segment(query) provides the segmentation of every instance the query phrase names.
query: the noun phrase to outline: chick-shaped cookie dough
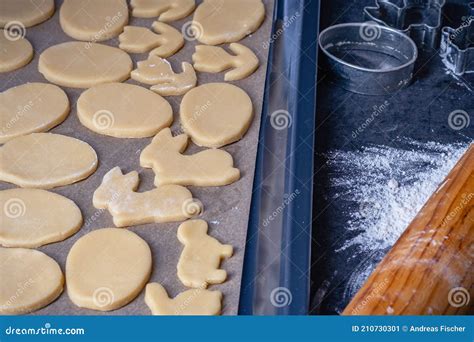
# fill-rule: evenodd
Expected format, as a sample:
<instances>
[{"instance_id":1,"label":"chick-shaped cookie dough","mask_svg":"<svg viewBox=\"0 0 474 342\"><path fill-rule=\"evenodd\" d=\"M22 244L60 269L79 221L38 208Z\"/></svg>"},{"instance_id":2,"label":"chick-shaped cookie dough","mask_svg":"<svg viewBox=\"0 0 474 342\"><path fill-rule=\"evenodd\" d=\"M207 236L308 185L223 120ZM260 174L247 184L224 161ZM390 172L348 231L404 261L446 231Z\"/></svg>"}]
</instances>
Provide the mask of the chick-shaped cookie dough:
<instances>
[{"instance_id":1,"label":"chick-shaped cookie dough","mask_svg":"<svg viewBox=\"0 0 474 342\"><path fill-rule=\"evenodd\" d=\"M152 25L153 31L145 27L133 26L126 26L123 33L119 35L119 48L130 53L141 53L150 52L150 55L156 55L165 58L174 54L184 46L184 39L181 33L172 26L156 21Z\"/></svg>"},{"instance_id":2,"label":"chick-shaped cookie dough","mask_svg":"<svg viewBox=\"0 0 474 342\"><path fill-rule=\"evenodd\" d=\"M225 81L233 81L242 79L249 76L258 68L259 60L252 50L241 44L236 43L232 43L229 47L234 54L232 55L225 51L222 47L202 45L196 46L196 51L192 56L194 64L194 68L198 71L202 72L217 73L227 70L229 70L224 77Z\"/></svg>"},{"instance_id":3,"label":"chick-shaped cookie dough","mask_svg":"<svg viewBox=\"0 0 474 342\"><path fill-rule=\"evenodd\" d=\"M223 283L227 277L227 272L219 268L222 259L231 257L233 253L233 247L230 245L223 245L216 239L207 234L208 228L207 222L203 220L190 220L180 225L178 229L178 239L184 246L183 250L177 265L178 277L185 286L195 288L207 288L208 284L216 284Z\"/></svg>"},{"instance_id":4,"label":"chick-shaped cookie dough","mask_svg":"<svg viewBox=\"0 0 474 342\"><path fill-rule=\"evenodd\" d=\"M137 68L131 72L131 78L139 82L153 86L149 89L163 96L176 96L183 95L188 91L196 86L197 80L196 74L192 65L186 62L182 62L182 66L183 72L179 73L175 73L167 60L154 55L150 55L147 60L141 61L137 63Z\"/></svg>"},{"instance_id":5,"label":"chick-shaped cookie dough","mask_svg":"<svg viewBox=\"0 0 474 342\"><path fill-rule=\"evenodd\" d=\"M153 315L220 315L221 311L222 293L219 291L210 291L203 288L191 289L178 294L175 298L170 298L163 286L157 283L149 283L146 287L145 298L145 302L152 312Z\"/></svg>"}]
</instances>

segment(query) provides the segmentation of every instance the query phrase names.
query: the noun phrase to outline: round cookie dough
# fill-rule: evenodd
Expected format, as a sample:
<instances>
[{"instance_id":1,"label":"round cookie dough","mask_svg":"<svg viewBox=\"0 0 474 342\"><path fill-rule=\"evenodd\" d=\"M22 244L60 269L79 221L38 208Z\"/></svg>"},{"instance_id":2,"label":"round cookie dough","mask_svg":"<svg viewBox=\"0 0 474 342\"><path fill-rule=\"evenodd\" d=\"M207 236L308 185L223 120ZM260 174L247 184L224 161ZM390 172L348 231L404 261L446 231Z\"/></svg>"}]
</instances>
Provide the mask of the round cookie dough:
<instances>
[{"instance_id":1,"label":"round cookie dough","mask_svg":"<svg viewBox=\"0 0 474 342\"><path fill-rule=\"evenodd\" d=\"M0 5L0 28L6 27L9 23L18 22L25 27L30 27L38 24L46 20L53 15L55 7L54 6L54 0L1 0Z\"/></svg>"},{"instance_id":2,"label":"round cookie dough","mask_svg":"<svg viewBox=\"0 0 474 342\"><path fill-rule=\"evenodd\" d=\"M8 33L4 30L0 29L0 73L12 71L20 68L24 66L30 62L33 56L33 50L32 46L28 40L22 37L11 39L7 39Z\"/></svg>"},{"instance_id":3,"label":"round cookie dough","mask_svg":"<svg viewBox=\"0 0 474 342\"><path fill-rule=\"evenodd\" d=\"M96 153L92 147L83 141L63 135L48 133L33 133L28 135L18 137L9 141L0 148L0 180L12 183L21 187L46 189L74 183L87 177L96 170L98 162Z\"/></svg>"},{"instance_id":4,"label":"round cookie dough","mask_svg":"<svg viewBox=\"0 0 474 342\"><path fill-rule=\"evenodd\" d=\"M181 122L184 130L192 139L194 143L200 146L211 147L220 147L240 140L250 126L253 116L253 106L250 98L245 91L236 86L225 83L209 83L197 87L191 90L183 97L180 108L180 112Z\"/></svg>"},{"instance_id":5,"label":"round cookie dough","mask_svg":"<svg viewBox=\"0 0 474 342\"><path fill-rule=\"evenodd\" d=\"M60 195L40 189L10 189L8 190L0 191L0 208L4 208L0 213L0 244L6 247L14 247L35 248L46 244L64 240L78 231L82 224L82 217L81 212L77 205L72 201Z\"/></svg>"},{"instance_id":6,"label":"round cookie dough","mask_svg":"<svg viewBox=\"0 0 474 342\"><path fill-rule=\"evenodd\" d=\"M71 37L78 40L95 42L102 41L112 38L118 35L123 31L123 27L128 23L128 7L125 0L91 0L87 1L69 0L65 0L60 9L60 24L64 32Z\"/></svg>"},{"instance_id":7,"label":"round cookie dough","mask_svg":"<svg viewBox=\"0 0 474 342\"><path fill-rule=\"evenodd\" d=\"M0 247L0 277L1 281L0 300L0 314L23 314L37 310L46 306L52 302L61 294L63 289L64 279L62 272L57 262L45 254L39 251L29 249L17 248L4 248Z\"/></svg>"},{"instance_id":8,"label":"round cookie dough","mask_svg":"<svg viewBox=\"0 0 474 342\"><path fill-rule=\"evenodd\" d=\"M143 87L124 83L108 83L95 86L82 93L77 102L77 111L80 122L89 129L97 133L120 138L140 138L152 136L159 132L162 129L170 126L173 120L173 115L171 105L159 95Z\"/></svg>"},{"instance_id":9,"label":"round cookie dough","mask_svg":"<svg viewBox=\"0 0 474 342\"><path fill-rule=\"evenodd\" d=\"M237 1L217 0L204 0L196 9L193 20L193 26L196 38L201 42L208 45L217 45L227 43L237 42L258 29L264 20L265 16L265 7L261 0L241 0Z\"/></svg>"},{"instance_id":10,"label":"round cookie dough","mask_svg":"<svg viewBox=\"0 0 474 342\"><path fill-rule=\"evenodd\" d=\"M35 132L43 132L50 129L64 121L69 113L70 108L68 98L64 91L57 86L46 83L28 83L11 88L0 94L0 124L2 128L0 131L0 143L4 143L13 138L23 135Z\"/></svg>"},{"instance_id":11,"label":"round cookie dough","mask_svg":"<svg viewBox=\"0 0 474 342\"><path fill-rule=\"evenodd\" d=\"M73 42L67 42L47 48L40 56L38 66L39 72L43 74L45 78L51 82L65 87L82 88L88 88L98 84L112 82L121 82L129 78L132 67L132 61L129 55L125 52L117 48L95 43Z\"/></svg>"},{"instance_id":12,"label":"round cookie dough","mask_svg":"<svg viewBox=\"0 0 474 342\"><path fill-rule=\"evenodd\" d=\"M115 310L127 304L137 296L148 281L151 272L152 260L150 248L146 242L136 234L128 230L113 228L106 228L92 231L79 239L72 247L68 255L66 263L66 277L68 294L73 303L80 307L103 311Z\"/></svg>"}]
</instances>

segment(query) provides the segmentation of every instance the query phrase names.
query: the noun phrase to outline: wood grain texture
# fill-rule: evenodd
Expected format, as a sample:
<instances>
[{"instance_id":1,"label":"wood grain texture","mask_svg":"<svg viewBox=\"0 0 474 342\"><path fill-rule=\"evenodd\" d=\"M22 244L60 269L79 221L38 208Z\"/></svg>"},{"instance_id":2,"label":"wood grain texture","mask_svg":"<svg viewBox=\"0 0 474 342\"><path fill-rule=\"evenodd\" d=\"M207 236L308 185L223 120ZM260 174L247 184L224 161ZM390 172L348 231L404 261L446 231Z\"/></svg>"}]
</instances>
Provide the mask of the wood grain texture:
<instances>
[{"instance_id":1,"label":"wood grain texture","mask_svg":"<svg viewBox=\"0 0 474 342\"><path fill-rule=\"evenodd\" d=\"M449 315L474 313L474 268L474 144L467 151L437 190L430 198L390 251L371 275L343 312L344 315L429 315Z\"/></svg>"}]
</instances>

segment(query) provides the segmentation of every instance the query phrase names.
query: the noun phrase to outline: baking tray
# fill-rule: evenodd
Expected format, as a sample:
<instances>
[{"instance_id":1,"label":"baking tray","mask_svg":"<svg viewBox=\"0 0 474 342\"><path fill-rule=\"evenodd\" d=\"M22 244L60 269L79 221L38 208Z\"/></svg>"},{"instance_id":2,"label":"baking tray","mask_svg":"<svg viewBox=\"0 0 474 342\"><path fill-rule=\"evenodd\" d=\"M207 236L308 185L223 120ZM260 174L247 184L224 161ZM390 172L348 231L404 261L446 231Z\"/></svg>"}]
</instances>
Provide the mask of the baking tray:
<instances>
[{"instance_id":1,"label":"baking tray","mask_svg":"<svg viewBox=\"0 0 474 342\"><path fill-rule=\"evenodd\" d=\"M251 35L241 41L258 55L260 66L254 74L240 81L230 82L246 90L253 102L255 117L249 130L242 140L223 148L234 157L235 164L241 171L242 178L234 184L221 187L188 187L196 198L203 202L205 212L199 217L209 222L209 233L223 243L234 245L234 256L223 263L222 268L228 271L228 280L222 284L211 286L210 289L223 291L223 314L232 315L238 312L241 278L258 143L258 139L268 56L268 43L272 25L274 0L263 0L266 8L266 17L261 27ZM121 139L99 135L82 126L78 121L75 105L78 97L85 90L61 87L67 94L71 104L71 111L67 119L50 132L71 136L87 142L98 152L99 166L96 172L84 181L51 190L75 201L83 213L84 224L78 233L64 241L37 248L57 260L63 271L68 252L75 241L85 234L93 230L113 226L111 215L106 211L98 210L92 206L92 193L99 186L105 173L117 165L125 172L138 171L140 178L139 192L153 189L154 172L149 169L143 169L139 164L140 151L150 143L151 138L137 139ZM159 282L166 288L170 296L175 296L186 289L177 278L176 267L182 247L175 235L180 222L165 224L152 224L136 226L128 228L147 241L151 248L153 259L153 268L150 282ZM36 26L26 29L26 37L32 44L35 50L34 59L26 66L10 73L0 75L0 91L28 82L47 82L37 69L39 54L49 46L60 43L74 40L64 34L59 24L59 9L62 1L56 0L56 12L53 17ZM70 301L65 290L58 299L44 308L33 313L37 315L149 315L150 311L144 302L144 291L129 304L115 311L103 312L79 308ZM190 61L197 41L186 41L184 47L168 59L174 68L178 71L182 61ZM172 128L173 133L178 135L181 130L178 117L181 97L166 97L173 109L175 119ZM198 73L198 84L213 82L223 82L224 74ZM150 27L155 18L146 19L131 17L129 24ZM189 16L181 20L170 23L178 30L193 17ZM130 54L134 63L147 58L147 54ZM100 43L117 47L118 39L114 38ZM201 149L192 144L185 153L190 154L195 153ZM0 189L15 188L15 185L1 182ZM144 85L128 79L126 83Z\"/></svg>"},{"instance_id":2,"label":"baking tray","mask_svg":"<svg viewBox=\"0 0 474 342\"><path fill-rule=\"evenodd\" d=\"M278 0L276 8L268 66L256 169L241 291L239 314L272 315L307 314L309 305L312 220L313 159L317 62L317 43L320 0ZM278 116L282 121L276 123Z\"/></svg>"}]
</instances>

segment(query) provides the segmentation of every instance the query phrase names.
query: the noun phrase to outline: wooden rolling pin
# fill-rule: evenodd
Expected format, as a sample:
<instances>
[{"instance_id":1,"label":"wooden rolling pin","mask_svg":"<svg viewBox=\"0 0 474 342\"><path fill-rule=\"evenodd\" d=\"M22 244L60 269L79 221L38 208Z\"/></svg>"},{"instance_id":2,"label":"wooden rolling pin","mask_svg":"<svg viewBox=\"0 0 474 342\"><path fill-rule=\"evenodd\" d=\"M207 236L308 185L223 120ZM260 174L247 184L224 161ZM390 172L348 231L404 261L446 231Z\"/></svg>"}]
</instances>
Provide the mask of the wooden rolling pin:
<instances>
[{"instance_id":1,"label":"wooden rolling pin","mask_svg":"<svg viewBox=\"0 0 474 342\"><path fill-rule=\"evenodd\" d=\"M344 310L343 315L425 315L429 314L440 315L468 314L474 312L474 143L470 147L437 190L430 198L390 251L370 276L367 281Z\"/></svg>"}]
</instances>

